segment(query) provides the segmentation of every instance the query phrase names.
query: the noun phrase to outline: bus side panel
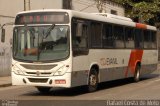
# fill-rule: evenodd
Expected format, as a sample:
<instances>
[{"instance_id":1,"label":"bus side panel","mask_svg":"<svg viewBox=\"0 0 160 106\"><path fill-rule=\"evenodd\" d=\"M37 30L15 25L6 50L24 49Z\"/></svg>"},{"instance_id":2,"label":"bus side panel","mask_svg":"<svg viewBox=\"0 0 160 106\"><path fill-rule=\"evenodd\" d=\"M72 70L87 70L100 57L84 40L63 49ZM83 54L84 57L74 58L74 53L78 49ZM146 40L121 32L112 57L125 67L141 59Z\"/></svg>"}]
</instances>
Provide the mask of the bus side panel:
<instances>
[{"instance_id":1,"label":"bus side panel","mask_svg":"<svg viewBox=\"0 0 160 106\"><path fill-rule=\"evenodd\" d=\"M113 68L101 69L100 72L100 82L102 82L114 80L121 79L125 78L125 77L124 73L127 71L124 71L128 68L124 67L116 67L118 68ZM128 77L132 76L132 74L130 72L129 70Z\"/></svg>"},{"instance_id":2,"label":"bus side panel","mask_svg":"<svg viewBox=\"0 0 160 106\"><path fill-rule=\"evenodd\" d=\"M141 75L151 73L156 70L157 70L158 56L158 51L156 50L144 50L143 59L142 57L141 71Z\"/></svg>"},{"instance_id":3,"label":"bus side panel","mask_svg":"<svg viewBox=\"0 0 160 106\"><path fill-rule=\"evenodd\" d=\"M89 58L90 64L93 62L97 62L99 66L100 76L100 82L103 82L112 80L121 79L126 77L125 75L127 68L128 64L131 51L132 50L122 50L118 49L116 50L108 49L104 50L102 49L100 50L96 49L92 49L94 50L90 50L90 55L89 53L90 60ZM127 77L133 76L133 75L129 69Z\"/></svg>"},{"instance_id":4,"label":"bus side panel","mask_svg":"<svg viewBox=\"0 0 160 106\"><path fill-rule=\"evenodd\" d=\"M72 86L75 86L86 85L88 80L88 74L87 74L91 67L91 65L96 63L99 67L99 76L100 82L102 82L120 79L126 78L133 77L135 72L135 68L138 61L141 62L141 75L150 73L156 70L157 69L158 55L157 50L125 50L119 49L115 50L109 49L103 50L102 48L101 50L95 49L90 49L89 52L88 56L81 56L73 57L73 63L72 82Z\"/></svg>"},{"instance_id":5,"label":"bus side panel","mask_svg":"<svg viewBox=\"0 0 160 106\"><path fill-rule=\"evenodd\" d=\"M71 83L72 87L84 85L87 85L88 81L88 73L90 64L89 64L88 60L88 56L87 55L83 55L81 56L77 56L73 57L72 73L71 76L72 74L71 78L72 76L71 81L72 79Z\"/></svg>"}]
</instances>

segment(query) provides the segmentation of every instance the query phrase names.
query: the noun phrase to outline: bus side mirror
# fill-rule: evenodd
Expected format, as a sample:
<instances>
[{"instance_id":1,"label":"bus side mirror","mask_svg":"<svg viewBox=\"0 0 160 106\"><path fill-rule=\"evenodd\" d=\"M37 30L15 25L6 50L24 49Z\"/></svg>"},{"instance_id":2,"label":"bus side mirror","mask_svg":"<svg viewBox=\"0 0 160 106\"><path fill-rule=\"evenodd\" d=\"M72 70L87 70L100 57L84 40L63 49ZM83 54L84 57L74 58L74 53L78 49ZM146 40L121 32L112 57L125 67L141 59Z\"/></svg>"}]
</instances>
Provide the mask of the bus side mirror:
<instances>
[{"instance_id":1,"label":"bus side mirror","mask_svg":"<svg viewBox=\"0 0 160 106\"><path fill-rule=\"evenodd\" d=\"M82 23L78 23L77 25L76 32L76 37L81 37L82 35L82 26L83 24Z\"/></svg>"},{"instance_id":2,"label":"bus side mirror","mask_svg":"<svg viewBox=\"0 0 160 106\"><path fill-rule=\"evenodd\" d=\"M6 29L2 28L1 37L1 42L5 42L5 30Z\"/></svg>"}]
</instances>

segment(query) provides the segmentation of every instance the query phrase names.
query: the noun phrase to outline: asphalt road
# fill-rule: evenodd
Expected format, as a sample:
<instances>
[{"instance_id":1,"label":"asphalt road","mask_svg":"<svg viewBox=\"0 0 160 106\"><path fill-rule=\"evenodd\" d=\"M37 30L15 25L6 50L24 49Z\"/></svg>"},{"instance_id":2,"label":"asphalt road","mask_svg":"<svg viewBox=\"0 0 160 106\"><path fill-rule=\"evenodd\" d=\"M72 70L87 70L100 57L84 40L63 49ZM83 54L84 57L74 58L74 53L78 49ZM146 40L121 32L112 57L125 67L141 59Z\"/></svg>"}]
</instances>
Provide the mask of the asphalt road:
<instances>
[{"instance_id":1,"label":"asphalt road","mask_svg":"<svg viewBox=\"0 0 160 106\"><path fill-rule=\"evenodd\" d=\"M98 91L91 93L86 93L83 87L72 88L70 89L61 89L55 90L57 89L53 89L47 94L42 94L38 92L36 88L32 87L16 86L12 86L8 87L0 88L0 100L45 100L90 100L160 100L160 69L157 70L157 71L153 73L146 76L143 76L140 82L136 83L133 82L132 79L125 79L101 83Z\"/></svg>"}]
</instances>

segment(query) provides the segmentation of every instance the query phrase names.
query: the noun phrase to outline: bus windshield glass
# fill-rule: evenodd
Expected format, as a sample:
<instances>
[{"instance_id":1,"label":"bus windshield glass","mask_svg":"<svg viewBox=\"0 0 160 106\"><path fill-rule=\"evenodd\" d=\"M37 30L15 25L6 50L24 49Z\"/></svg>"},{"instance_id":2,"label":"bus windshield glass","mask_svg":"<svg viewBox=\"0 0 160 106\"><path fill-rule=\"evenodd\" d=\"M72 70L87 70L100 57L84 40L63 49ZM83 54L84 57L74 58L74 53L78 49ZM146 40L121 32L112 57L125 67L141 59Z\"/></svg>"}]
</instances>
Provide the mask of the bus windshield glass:
<instances>
[{"instance_id":1,"label":"bus windshield glass","mask_svg":"<svg viewBox=\"0 0 160 106\"><path fill-rule=\"evenodd\" d=\"M14 30L14 38L13 56L15 59L19 59L19 60L36 62L39 61L53 61L66 58L69 54L69 27L65 25L56 25L52 24L54 25L44 26L27 26L15 27Z\"/></svg>"}]
</instances>

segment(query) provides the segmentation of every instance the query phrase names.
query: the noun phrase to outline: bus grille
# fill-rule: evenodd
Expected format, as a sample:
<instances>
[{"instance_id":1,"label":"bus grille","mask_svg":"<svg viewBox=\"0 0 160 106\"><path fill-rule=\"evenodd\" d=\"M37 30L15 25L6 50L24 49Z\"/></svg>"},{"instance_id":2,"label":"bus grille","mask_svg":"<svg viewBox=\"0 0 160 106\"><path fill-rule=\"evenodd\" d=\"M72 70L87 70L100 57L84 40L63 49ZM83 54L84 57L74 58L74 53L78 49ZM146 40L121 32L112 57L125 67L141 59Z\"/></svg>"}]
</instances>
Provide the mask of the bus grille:
<instances>
[{"instance_id":1,"label":"bus grille","mask_svg":"<svg viewBox=\"0 0 160 106\"><path fill-rule=\"evenodd\" d=\"M39 76L48 76L52 74L52 72L41 72ZM37 73L35 72L25 72L29 75L36 75L37 77Z\"/></svg>"},{"instance_id":2,"label":"bus grille","mask_svg":"<svg viewBox=\"0 0 160 106\"><path fill-rule=\"evenodd\" d=\"M27 69L36 70L49 70L57 66L56 64L54 65L30 65L22 64L20 65Z\"/></svg>"},{"instance_id":3,"label":"bus grille","mask_svg":"<svg viewBox=\"0 0 160 106\"><path fill-rule=\"evenodd\" d=\"M29 81L35 83L45 83L49 80L47 78L43 79L45 78L41 79L33 78L28 78Z\"/></svg>"}]
</instances>

